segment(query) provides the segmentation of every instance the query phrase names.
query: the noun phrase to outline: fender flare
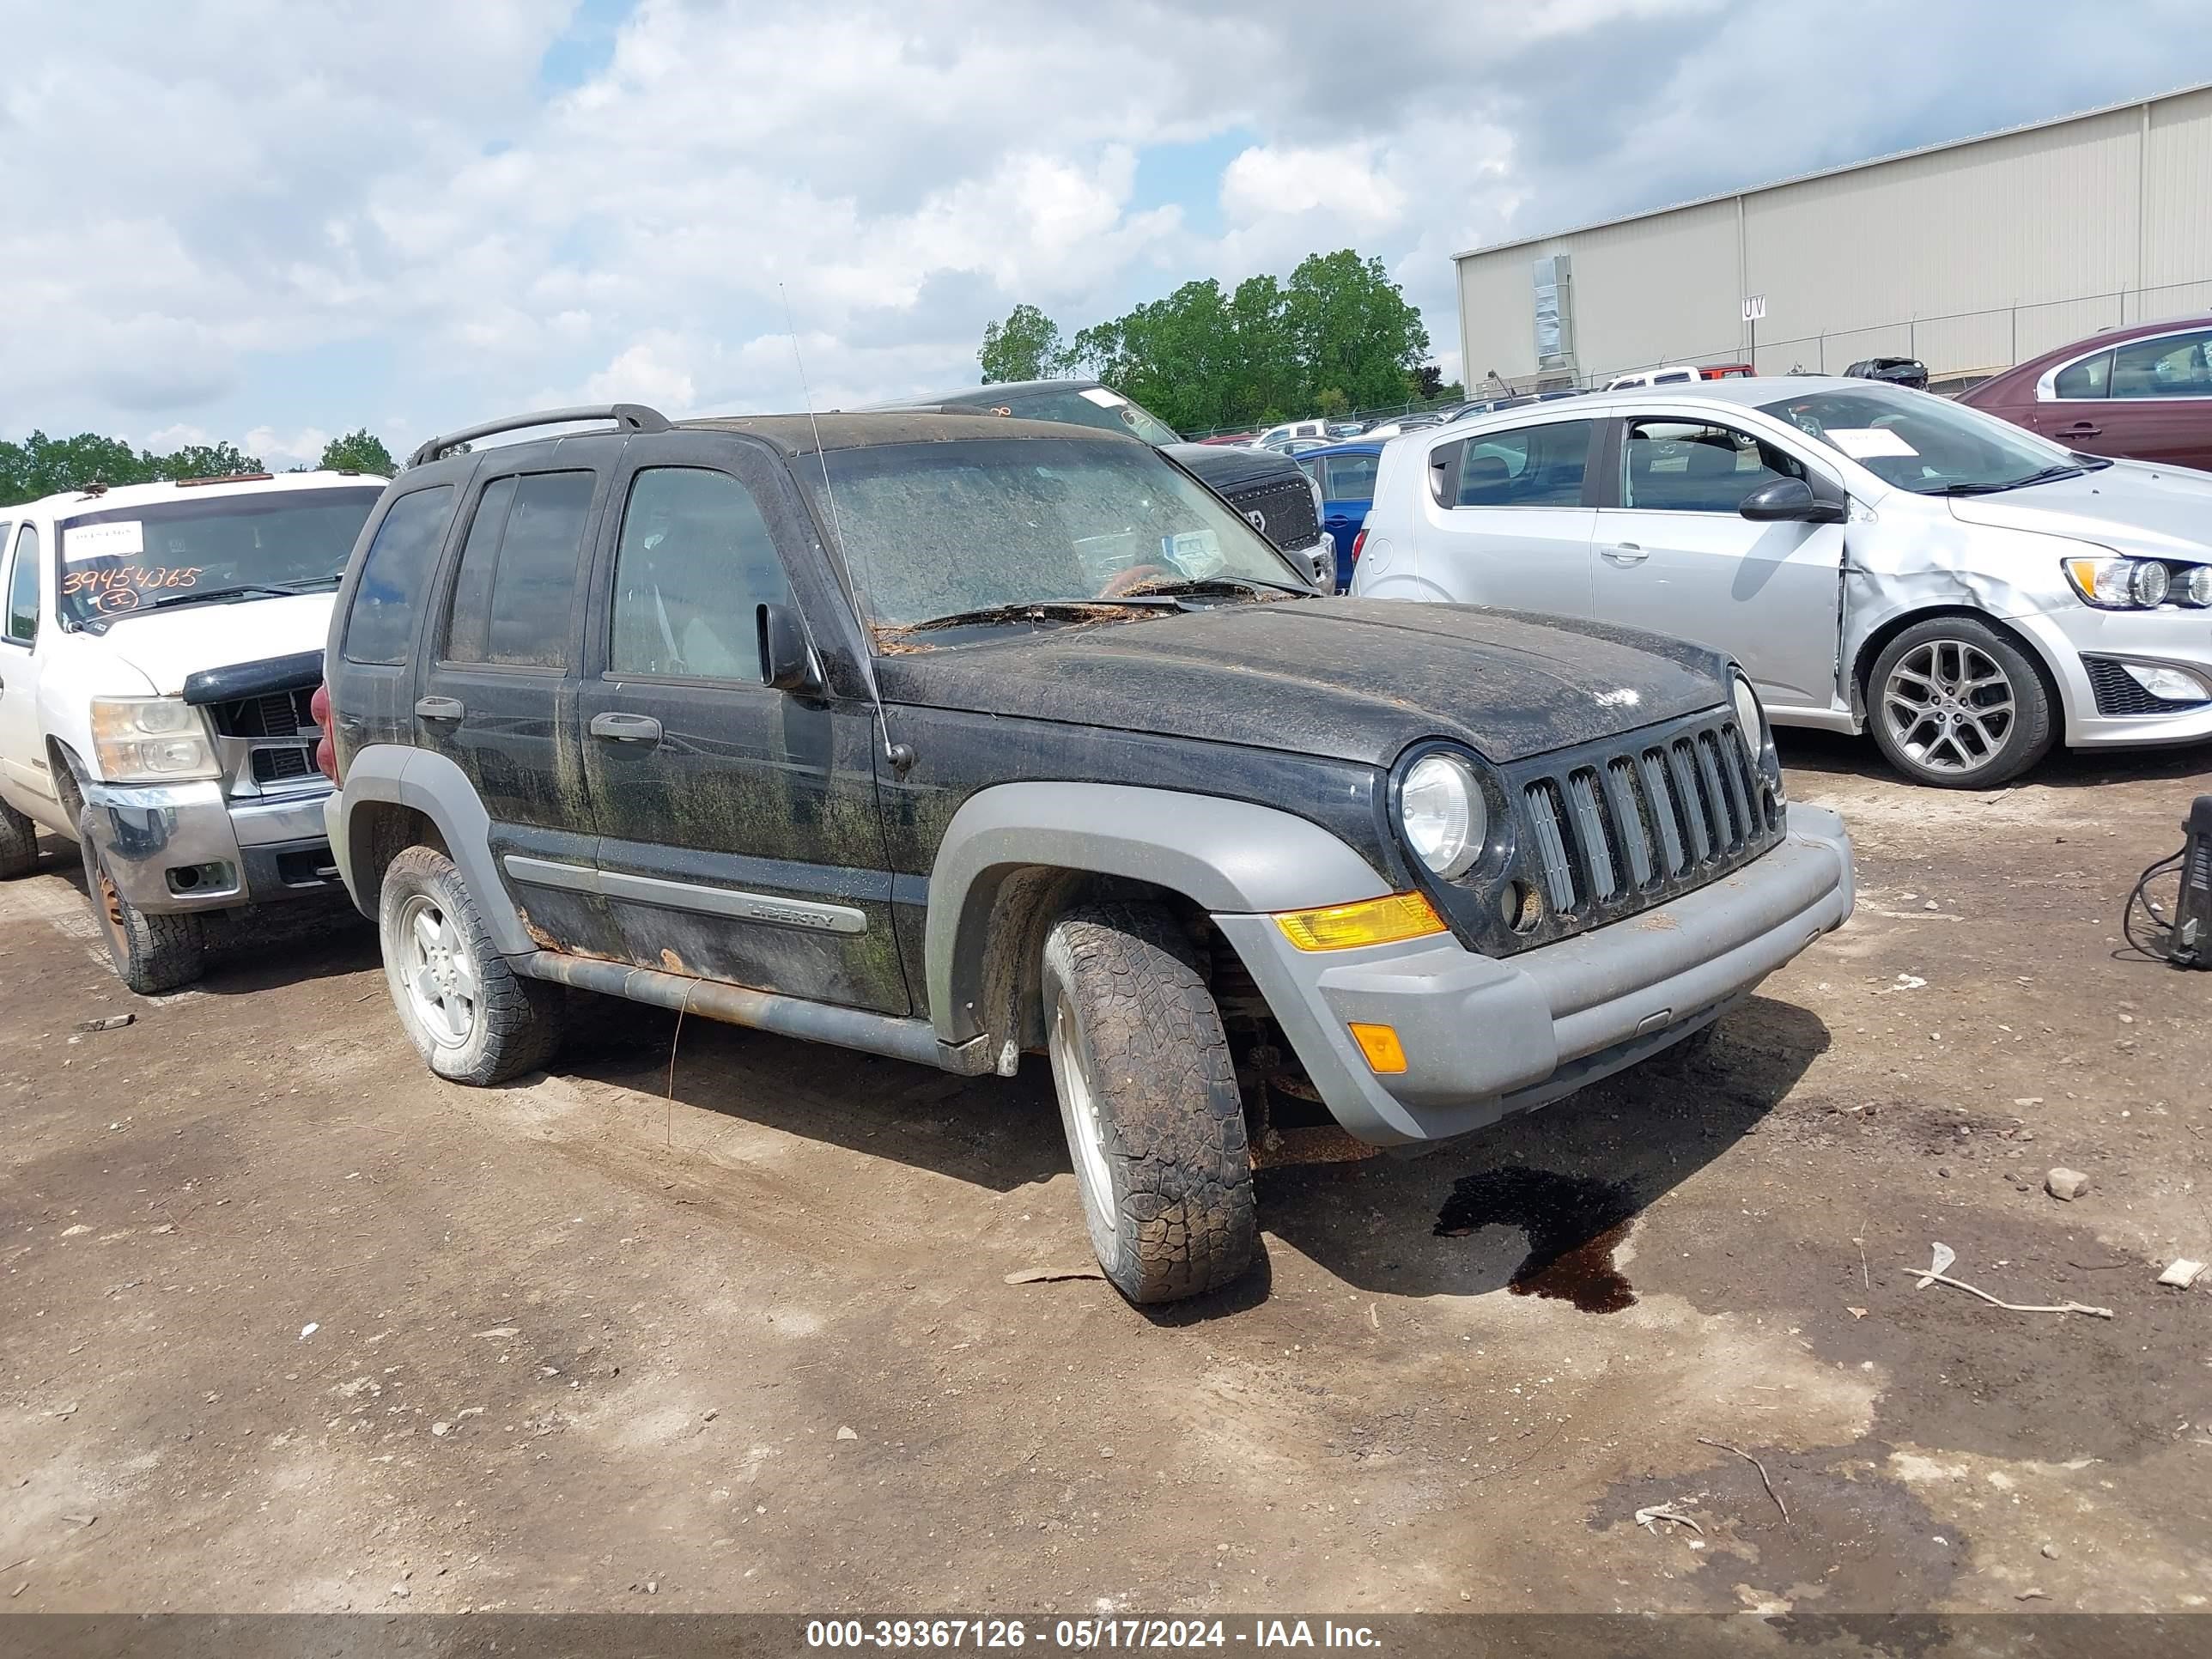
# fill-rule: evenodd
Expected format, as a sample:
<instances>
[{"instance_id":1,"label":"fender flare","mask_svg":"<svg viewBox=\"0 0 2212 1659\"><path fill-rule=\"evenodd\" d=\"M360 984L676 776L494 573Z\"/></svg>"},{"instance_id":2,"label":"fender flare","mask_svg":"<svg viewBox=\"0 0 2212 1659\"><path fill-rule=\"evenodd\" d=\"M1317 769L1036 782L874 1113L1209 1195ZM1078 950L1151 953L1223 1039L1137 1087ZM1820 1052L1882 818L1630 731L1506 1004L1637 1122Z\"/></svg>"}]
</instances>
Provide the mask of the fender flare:
<instances>
[{"instance_id":1,"label":"fender flare","mask_svg":"<svg viewBox=\"0 0 2212 1659\"><path fill-rule=\"evenodd\" d=\"M357 806L364 802L389 803L417 811L435 824L502 955L528 955L540 948L527 933L501 878L489 845L489 817L468 777L452 759L433 751L389 744L364 746L348 761L332 826L334 850L343 846L344 867L349 873L356 868L361 836L353 821ZM378 896L355 891L355 901L366 915L374 915Z\"/></svg>"},{"instance_id":2,"label":"fender flare","mask_svg":"<svg viewBox=\"0 0 2212 1659\"><path fill-rule=\"evenodd\" d=\"M1132 878L1176 892L1211 914L1268 912L1352 902L1383 896L1392 888L1354 848L1309 820L1259 804L1164 789L1101 783L1028 781L995 785L974 793L957 810L940 842L928 888L924 956L928 1006L940 1042L961 1044L986 1032L983 1004L995 908L1006 879L1022 871L1040 868Z\"/></svg>"}]
</instances>

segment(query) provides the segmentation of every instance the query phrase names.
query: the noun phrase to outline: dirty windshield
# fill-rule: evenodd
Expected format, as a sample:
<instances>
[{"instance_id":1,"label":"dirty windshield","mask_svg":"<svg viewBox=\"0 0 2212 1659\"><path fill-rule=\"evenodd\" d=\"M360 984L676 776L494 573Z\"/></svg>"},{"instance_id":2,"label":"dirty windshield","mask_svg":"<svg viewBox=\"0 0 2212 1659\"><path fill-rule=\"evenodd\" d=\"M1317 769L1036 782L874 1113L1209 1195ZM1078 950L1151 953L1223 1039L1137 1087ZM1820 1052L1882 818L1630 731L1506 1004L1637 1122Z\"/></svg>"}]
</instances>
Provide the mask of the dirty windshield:
<instances>
[{"instance_id":1,"label":"dirty windshield","mask_svg":"<svg viewBox=\"0 0 2212 1659\"><path fill-rule=\"evenodd\" d=\"M1060 620L1085 620L1169 603L1176 590L1263 598L1311 591L1273 549L1212 492L1143 447L1092 440L999 439L833 451L827 458L836 523L863 608L878 629L902 629L981 613L1050 606ZM820 473L810 466L800 471L819 494Z\"/></svg>"},{"instance_id":2,"label":"dirty windshield","mask_svg":"<svg viewBox=\"0 0 2212 1659\"><path fill-rule=\"evenodd\" d=\"M335 588L355 540L382 489L368 485L195 497L186 490L174 501L81 513L60 526L58 609L65 625L103 624L149 608Z\"/></svg>"},{"instance_id":3,"label":"dirty windshield","mask_svg":"<svg viewBox=\"0 0 2212 1659\"><path fill-rule=\"evenodd\" d=\"M1004 405L1013 416L1024 419L1060 422L1091 426L1133 436L1157 447L1182 441L1180 434L1137 404L1103 386L1079 388L1061 387L1010 396Z\"/></svg>"},{"instance_id":4,"label":"dirty windshield","mask_svg":"<svg viewBox=\"0 0 2212 1659\"><path fill-rule=\"evenodd\" d=\"M2076 474L2095 465L2008 422L1925 392L1904 388L1893 392L1821 389L1765 404L1764 409L1849 457L1890 484L1926 495L1988 494Z\"/></svg>"}]
</instances>

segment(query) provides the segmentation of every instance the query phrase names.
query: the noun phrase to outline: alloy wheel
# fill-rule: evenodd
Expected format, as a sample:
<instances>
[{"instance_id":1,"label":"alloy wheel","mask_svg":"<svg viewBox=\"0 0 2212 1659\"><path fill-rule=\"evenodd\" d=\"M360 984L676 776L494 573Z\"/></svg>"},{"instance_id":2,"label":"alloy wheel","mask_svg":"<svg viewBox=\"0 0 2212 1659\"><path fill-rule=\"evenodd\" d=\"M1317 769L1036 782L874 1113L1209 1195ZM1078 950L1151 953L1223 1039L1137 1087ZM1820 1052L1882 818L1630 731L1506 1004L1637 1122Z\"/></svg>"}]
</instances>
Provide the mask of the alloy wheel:
<instances>
[{"instance_id":1,"label":"alloy wheel","mask_svg":"<svg viewBox=\"0 0 2212 1659\"><path fill-rule=\"evenodd\" d=\"M1055 1082L1066 1107L1077 1175L1091 1202L1091 1207L1109 1235L1117 1229L1113 1189L1097 1104L1085 1067L1073 1009L1064 994L1055 1002L1048 1044Z\"/></svg>"},{"instance_id":2,"label":"alloy wheel","mask_svg":"<svg viewBox=\"0 0 2212 1659\"><path fill-rule=\"evenodd\" d=\"M1980 770L1996 760L2013 732L2018 714L2014 685L2002 666L1978 646L1967 641L1940 638L1923 641L1897 661L1882 687L1880 715L1898 750L1927 771L1959 775Z\"/></svg>"},{"instance_id":3,"label":"alloy wheel","mask_svg":"<svg viewBox=\"0 0 2212 1659\"><path fill-rule=\"evenodd\" d=\"M397 923L403 979L411 1009L418 1023L441 1048L458 1048L465 1045L474 1032L479 1015L480 992L474 965L454 923L431 896L419 893L407 899Z\"/></svg>"}]
</instances>

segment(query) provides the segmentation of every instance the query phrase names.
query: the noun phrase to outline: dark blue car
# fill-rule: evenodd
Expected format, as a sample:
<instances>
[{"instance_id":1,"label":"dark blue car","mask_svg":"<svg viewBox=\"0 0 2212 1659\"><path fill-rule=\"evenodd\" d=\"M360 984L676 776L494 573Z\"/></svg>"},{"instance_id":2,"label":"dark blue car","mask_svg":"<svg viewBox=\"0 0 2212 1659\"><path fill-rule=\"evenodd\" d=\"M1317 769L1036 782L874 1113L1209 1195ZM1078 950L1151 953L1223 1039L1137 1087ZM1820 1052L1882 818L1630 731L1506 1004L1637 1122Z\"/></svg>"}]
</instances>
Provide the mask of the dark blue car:
<instances>
[{"instance_id":1,"label":"dark blue car","mask_svg":"<svg viewBox=\"0 0 2212 1659\"><path fill-rule=\"evenodd\" d=\"M1323 496L1323 526L1334 538L1338 591L1347 589L1352 574L1354 541L1372 504L1373 488L1383 442L1355 441L1304 452L1294 458L1298 466L1319 484Z\"/></svg>"}]
</instances>

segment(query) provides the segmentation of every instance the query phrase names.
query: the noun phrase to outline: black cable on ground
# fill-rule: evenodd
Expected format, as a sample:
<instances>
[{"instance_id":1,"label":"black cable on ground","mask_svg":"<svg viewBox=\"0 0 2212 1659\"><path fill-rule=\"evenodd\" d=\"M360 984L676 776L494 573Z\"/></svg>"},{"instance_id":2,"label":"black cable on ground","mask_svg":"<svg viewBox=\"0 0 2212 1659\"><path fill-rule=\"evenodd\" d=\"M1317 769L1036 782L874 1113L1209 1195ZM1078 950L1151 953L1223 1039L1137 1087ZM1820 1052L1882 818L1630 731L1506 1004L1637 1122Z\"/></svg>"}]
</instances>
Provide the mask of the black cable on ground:
<instances>
[{"instance_id":1,"label":"black cable on ground","mask_svg":"<svg viewBox=\"0 0 2212 1659\"><path fill-rule=\"evenodd\" d=\"M2123 930L2129 945L2142 954L2160 961L2172 962L2172 923L2162 919L2146 895L2149 884L2163 873L2179 874L2187 846L2154 863L2137 878L2123 910ZM2138 938L2136 930L2136 912L2139 907L2148 920L2148 938Z\"/></svg>"}]
</instances>

